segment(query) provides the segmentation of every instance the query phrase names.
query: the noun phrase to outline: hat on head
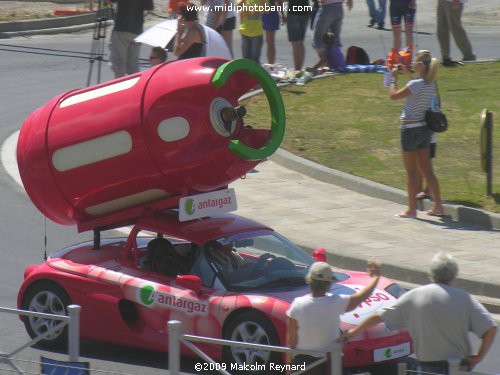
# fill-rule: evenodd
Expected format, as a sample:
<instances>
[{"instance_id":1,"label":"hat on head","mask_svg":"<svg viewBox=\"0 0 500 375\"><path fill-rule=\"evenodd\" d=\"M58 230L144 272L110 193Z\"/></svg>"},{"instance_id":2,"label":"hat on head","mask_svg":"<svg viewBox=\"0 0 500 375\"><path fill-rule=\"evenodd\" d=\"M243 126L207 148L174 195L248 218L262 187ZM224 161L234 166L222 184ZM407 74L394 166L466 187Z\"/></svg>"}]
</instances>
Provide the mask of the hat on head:
<instances>
[{"instance_id":1,"label":"hat on head","mask_svg":"<svg viewBox=\"0 0 500 375\"><path fill-rule=\"evenodd\" d=\"M310 268L306 277L306 282L309 284L311 280L326 281L334 281L334 275L332 270L329 264L325 262L317 262L312 264Z\"/></svg>"}]
</instances>

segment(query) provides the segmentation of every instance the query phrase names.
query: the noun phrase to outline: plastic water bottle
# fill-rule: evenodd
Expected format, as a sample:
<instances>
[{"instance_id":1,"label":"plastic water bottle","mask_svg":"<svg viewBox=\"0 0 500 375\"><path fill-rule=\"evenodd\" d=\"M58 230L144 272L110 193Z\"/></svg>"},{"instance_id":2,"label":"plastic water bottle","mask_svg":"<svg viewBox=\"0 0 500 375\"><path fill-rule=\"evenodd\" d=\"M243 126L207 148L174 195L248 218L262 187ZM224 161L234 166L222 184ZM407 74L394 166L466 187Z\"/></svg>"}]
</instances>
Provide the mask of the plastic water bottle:
<instances>
[{"instance_id":1,"label":"plastic water bottle","mask_svg":"<svg viewBox=\"0 0 500 375\"><path fill-rule=\"evenodd\" d=\"M296 84L299 85L303 86L304 85L312 80L312 74L309 72L304 72L300 78L298 80Z\"/></svg>"}]
</instances>

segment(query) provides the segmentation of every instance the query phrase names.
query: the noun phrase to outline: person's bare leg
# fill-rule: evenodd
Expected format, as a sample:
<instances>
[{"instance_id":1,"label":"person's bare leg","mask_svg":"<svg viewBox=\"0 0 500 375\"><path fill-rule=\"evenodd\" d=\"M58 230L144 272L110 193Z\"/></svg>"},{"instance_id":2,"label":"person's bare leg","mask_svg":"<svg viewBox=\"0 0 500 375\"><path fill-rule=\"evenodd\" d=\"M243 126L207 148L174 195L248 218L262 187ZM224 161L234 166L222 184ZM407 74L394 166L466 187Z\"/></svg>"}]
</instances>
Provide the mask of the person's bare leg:
<instances>
[{"instance_id":1,"label":"person's bare leg","mask_svg":"<svg viewBox=\"0 0 500 375\"><path fill-rule=\"evenodd\" d=\"M305 59L305 49L304 44L301 40L296 42L292 42L291 41L292 45L294 64L294 69L297 70L301 70L303 66Z\"/></svg>"},{"instance_id":2,"label":"person's bare leg","mask_svg":"<svg viewBox=\"0 0 500 375\"><path fill-rule=\"evenodd\" d=\"M429 155L429 149L422 149L417 151L417 162L420 172L427 182L427 185L431 193L434 203L432 211L438 214L442 214L443 212L442 200L441 200L439 184L437 178L434 173L432 166L431 159Z\"/></svg>"},{"instance_id":3,"label":"person's bare leg","mask_svg":"<svg viewBox=\"0 0 500 375\"><path fill-rule=\"evenodd\" d=\"M276 51L275 40L275 31L267 31L265 32L266 36L267 54L268 63L270 64L274 64L275 62Z\"/></svg>"},{"instance_id":4,"label":"person's bare leg","mask_svg":"<svg viewBox=\"0 0 500 375\"><path fill-rule=\"evenodd\" d=\"M413 24L405 24L405 28L406 44L408 46L412 46L412 49L414 45L413 42L414 41L413 34ZM401 42L401 39L400 40Z\"/></svg>"},{"instance_id":5,"label":"person's bare leg","mask_svg":"<svg viewBox=\"0 0 500 375\"><path fill-rule=\"evenodd\" d=\"M222 29L221 34L227 45L229 49L232 56L234 56L232 48L232 30L223 30Z\"/></svg>"},{"instance_id":6,"label":"person's bare leg","mask_svg":"<svg viewBox=\"0 0 500 375\"><path fill-rule=\"evenodd\" d=\"M410 216L416 216L417 212L416 204L417 184L417 152L407 152L403 151L403 160L407 176L408 205L407 210L401 213Z\"/></svg>"},{"instance_id":7,"label":"person's bare leg","mask_svg":"<svg viewBox=\"0 0 500 375\"><path fill-rule=\"evenodd\" d=\"M417 168L416 178L417 194L423 193L424 192L423 183L423 178L421 174L420 173L419 169Z\"/></svg>"},{"instance_id":8,"label":"person's bare leg","mask_svg":"<svg viewBox=\"0 0 500 375\"><path fill-rule=\"evenodd\" d=\"M400 51L402 42L401 41L401 25L397 25L392 27L393 39L393 48L397 50L395 51Z\"/></svg>"}]
</instances>

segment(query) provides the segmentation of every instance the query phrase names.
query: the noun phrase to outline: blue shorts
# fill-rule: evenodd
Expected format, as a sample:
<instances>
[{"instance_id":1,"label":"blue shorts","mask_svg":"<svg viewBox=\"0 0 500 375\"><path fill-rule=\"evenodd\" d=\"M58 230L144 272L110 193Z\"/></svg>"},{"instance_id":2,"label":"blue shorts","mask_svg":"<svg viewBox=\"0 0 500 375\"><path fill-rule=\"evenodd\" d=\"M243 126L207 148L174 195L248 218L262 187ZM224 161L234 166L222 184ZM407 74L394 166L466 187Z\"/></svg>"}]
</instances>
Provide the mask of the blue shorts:
<instances>
[{"instance_id":1,"label":"blue shorts","mask_svg":"<svg viewBox=\"0 0 500 375\"><path fill-rule=\"evenodd\" d=\"M401 147L404 152L412 152L417 151L421 149L429 149L430 145L431 133L430 129L425 125L417 127L411 128L402 128L400 134L401 143Z\"/></svg>"},{"instance_id":2,"label":"blue shorts","mask_svg":"<svg viewBox=\"0 0 500 375\"><path fill-rule=\"evenodd\" d=\"M271 12L262 14L262 19L263 29L266 31L276 31L280 29L280 21L279 14L276 10Z\"/></svg>"},{"instance_id":3,"label":"blue shorts","mask_svg":"<svg viewBox=\"0 0 500 375\"><path fill-rule=\"evenodd\" d=\"M390 3L390 15L391 23L392 27L400 27L402 18L406 24L411 25L414 23L415 15L416 10L411 8L410 7L411 0L392 0Z\"/></svg>"},{"instance_id":4,"label":"blue shorts","mask_svg":"<svg viewBox=\"0 0 500 375\"><path fill-rule=\"evenodd\" d=\"M288 40L291 42L303 42L305 38L306 31L308 26L309 16L308 14L293 14L287 13L287 22Z\"/></svg>"}]
</instances>

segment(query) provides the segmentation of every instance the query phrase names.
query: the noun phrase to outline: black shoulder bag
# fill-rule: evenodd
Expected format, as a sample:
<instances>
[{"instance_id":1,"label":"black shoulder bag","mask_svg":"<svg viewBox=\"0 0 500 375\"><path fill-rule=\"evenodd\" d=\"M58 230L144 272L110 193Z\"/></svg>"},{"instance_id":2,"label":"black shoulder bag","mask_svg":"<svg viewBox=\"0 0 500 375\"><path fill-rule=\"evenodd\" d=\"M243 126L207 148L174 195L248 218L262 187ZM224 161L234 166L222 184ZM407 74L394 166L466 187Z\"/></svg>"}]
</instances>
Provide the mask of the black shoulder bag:
<instances>
[{"instance_id":1,"label":"black shoulder bag","mask_svg":"<svg viewBox=\"0 0 500 375\"><path fill-rule=\"evenodd\" d=\"M438 86L436 81L436 88L437 96L439 111L436 112L431 110L430 108L426 111L425 120L429 128L434 132L438 133L445 132L448 128L448 124L447 119L445 114L441 112L441 103Z\"/></svg>"}]
</instances>

